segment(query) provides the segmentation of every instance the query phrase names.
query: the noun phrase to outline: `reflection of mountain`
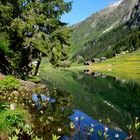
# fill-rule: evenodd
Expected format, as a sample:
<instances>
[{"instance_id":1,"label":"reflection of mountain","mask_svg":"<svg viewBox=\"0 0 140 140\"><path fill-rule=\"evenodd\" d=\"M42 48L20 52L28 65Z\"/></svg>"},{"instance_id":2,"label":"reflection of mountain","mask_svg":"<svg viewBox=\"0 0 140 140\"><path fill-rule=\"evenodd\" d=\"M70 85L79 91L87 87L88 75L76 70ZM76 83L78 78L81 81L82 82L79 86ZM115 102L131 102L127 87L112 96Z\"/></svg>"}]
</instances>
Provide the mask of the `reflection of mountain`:
<instances>
[{"instance_id":1,"label":"reflection of mountain","mask_svg":"<svg viewBox=\"0 0 140 140\"><path fill-rule=\"evenodd\" d=\"M72 55L75 59L80 56L81 56L85 59L93 57L103 56L112 57L114 53L118 53L122 51L123 50L131 50L139 48L140 42L138 38L139 35L138 28L140 25L140 1L138 0L120 0L97 13L94 14L82 22L78 24L73 26L74 31L71 39L73 44L73 48L71 52L71 57ZM138 44L132 43L135 39L137 43ZM133 31L132 29L131 27L133 27Z\"/></svg>"}]
</instances>

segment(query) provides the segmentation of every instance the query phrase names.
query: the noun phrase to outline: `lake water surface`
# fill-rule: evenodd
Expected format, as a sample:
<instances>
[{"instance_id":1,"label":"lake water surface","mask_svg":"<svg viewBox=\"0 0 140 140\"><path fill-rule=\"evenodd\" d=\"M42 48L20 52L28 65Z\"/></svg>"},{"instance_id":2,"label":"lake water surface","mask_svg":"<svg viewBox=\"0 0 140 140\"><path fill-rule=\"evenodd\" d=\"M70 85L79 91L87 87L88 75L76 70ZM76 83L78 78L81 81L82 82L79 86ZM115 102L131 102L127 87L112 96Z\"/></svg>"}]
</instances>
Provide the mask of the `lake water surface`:
<instances>
[{"instance_id":1,"label":"lake water surface","mask_svg":"<svg viewBox=\"0 0 140 140\"><path fill-rule=\"evenodd\" d=\"M42 79L43 83L50 87L55 87L63 92L64 91L72 94L73 98L73 104L74 114L70 117L78 129L80 123L80 128L81 134L76 134L72 139L78 140L80 137L84 139L84 133L85 131L89 132L92 127L94 128L94 133L88 137L91 139L98 140L100 135L102 140L103 133L107 130L108 139L114 140L119 139L124 140L127 135L128 130L127 129L127 125L133 124L136 117L140 117L140 84L130 80L123 79L120 77L111 77L104 74L99 73L95 72L81 71L73 71L63 70L45 69L47 75L44 75L43 70L40 76ZM137 77L140 77L140 74L138 73ZM101 130L101 135L100 133Z\"/></svg>"}]
</instances>

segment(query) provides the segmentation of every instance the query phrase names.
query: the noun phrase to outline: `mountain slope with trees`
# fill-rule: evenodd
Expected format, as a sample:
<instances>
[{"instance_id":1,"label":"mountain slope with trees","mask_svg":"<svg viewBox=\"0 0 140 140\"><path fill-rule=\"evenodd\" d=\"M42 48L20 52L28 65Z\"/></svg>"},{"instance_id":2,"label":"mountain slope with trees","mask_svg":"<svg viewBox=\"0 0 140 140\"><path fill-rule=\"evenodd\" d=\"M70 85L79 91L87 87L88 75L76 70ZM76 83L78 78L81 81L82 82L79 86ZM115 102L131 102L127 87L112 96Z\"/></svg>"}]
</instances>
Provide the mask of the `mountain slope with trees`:
<instances>
[{"instance_id":1,"label":"mountain slope with trees","mask_svg":"<svg viewBox=\"0 0 140 140\"><path fill-rule=\"evenodd\" d=\"M112 57L121 52L126 50L131 51L136 50L140 45L140 33L139 29L140 23L139 21L140 17L139 13L140 7L140 1L138 0L121 0L111 5L99 12L94 14L90 17L84 21L74 26L73 27L74 31L72 35L71 42L72 40L73 47L71 51L70 57L78 61L83 61L83 62L93 57L102 57L100 56Z\"/></svg>"}]
</instances>

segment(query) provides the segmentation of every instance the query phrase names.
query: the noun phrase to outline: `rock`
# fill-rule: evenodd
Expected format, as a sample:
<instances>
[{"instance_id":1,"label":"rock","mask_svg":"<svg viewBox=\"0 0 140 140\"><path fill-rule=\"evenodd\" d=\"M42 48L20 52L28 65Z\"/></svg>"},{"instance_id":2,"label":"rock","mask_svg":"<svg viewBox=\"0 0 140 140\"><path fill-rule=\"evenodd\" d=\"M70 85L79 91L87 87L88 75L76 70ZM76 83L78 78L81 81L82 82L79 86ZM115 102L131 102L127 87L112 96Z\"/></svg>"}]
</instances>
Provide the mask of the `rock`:
<instances>
[{"instance_id":1,"label":"rock","mask_svg":"<svg viewBox=\"0 0 140 140\"><path fill-rule=\"evenodd\" d=\"M36 88L37 85L34 83L29 81L19 80L22 86L24 86L30 89L32 89Z\"/></svg>"}]
</instances>

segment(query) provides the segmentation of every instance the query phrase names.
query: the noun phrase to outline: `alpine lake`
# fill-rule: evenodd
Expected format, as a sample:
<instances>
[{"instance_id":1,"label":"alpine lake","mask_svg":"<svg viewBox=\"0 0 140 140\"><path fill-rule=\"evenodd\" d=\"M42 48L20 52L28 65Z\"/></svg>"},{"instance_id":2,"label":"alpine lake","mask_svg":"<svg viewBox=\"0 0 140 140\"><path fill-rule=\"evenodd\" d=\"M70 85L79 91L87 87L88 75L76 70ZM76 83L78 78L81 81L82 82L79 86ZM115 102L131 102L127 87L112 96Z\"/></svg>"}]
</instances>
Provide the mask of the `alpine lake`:
<instances>
[{"instance_id":1,"label":"alpine lake","mask_svg":"<svg viewBox=\"0 0 140 140\"><path fill-rule=\"evenodd\" d=\"M57 90L70 94L72 97L72 114L68 117L72 123L71 127L75 129L76 131L70 133L71 136L67 135L60 139L67 140L69 139L74 140L98 140L102 139L111 140L124 140L132 136L130 135L135 135L136 139L140 137L140 133L139 130L135 130L139 123L138 123L140 116L140 68L126 68L128 69L119 68L99 70L86 66L76 67L64 69L58 69L60 68L55 69L47 64L44 63L41 67L40 73L39 75L41 79L43 84L47 85L49 89L55 88Z\"/></svg>"}]
</instances>

